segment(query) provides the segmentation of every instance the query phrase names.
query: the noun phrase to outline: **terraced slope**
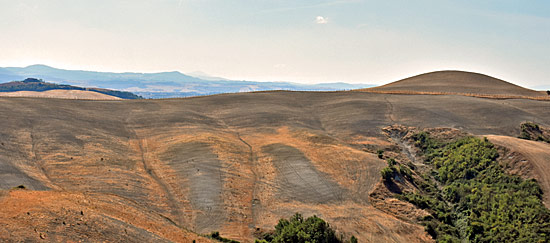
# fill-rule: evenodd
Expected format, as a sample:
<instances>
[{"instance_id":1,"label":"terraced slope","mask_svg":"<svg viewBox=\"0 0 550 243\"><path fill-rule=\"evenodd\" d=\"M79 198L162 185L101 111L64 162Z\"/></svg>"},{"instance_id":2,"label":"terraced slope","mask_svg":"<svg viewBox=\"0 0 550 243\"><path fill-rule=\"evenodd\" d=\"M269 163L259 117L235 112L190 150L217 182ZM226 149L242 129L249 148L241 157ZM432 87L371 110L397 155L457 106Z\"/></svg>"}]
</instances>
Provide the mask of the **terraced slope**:
<instances>
[{"instance_id":1,"label":"terraced slope","mask_svg":"<svg viewBox=\"0 0 550 243\"><path fill-rule=\"evenodd\" d=\"M0 186L3 190L0 197L0 239L38 240L42 237L51 240L74 240L85 237L95 241L173 241L206 240L195 234L218 231L225 237L249 242L258 234L272 229L279 219L300 212L307 216L317 214L347 236L353 234L363 242L422 242L431 240L422 227L404 218L398 218L376 209L369 200L369 194L380 180L380 170L387 164L374 153L379 148L393 149L395 145L380 129L385 126L395 124L420 127L452 127L476 134L489 134L517 136L519 124L525 121L534 121L548 127L550 102L530 100L496 100L459 96L442 96L421 95L407 96L354 92L260 92L165 100L99 101L22 98L0 98ZM10 189L23 184L27 189Z\"/></svg>"},{"instance_id":2,"label":"terraced slope","mask_svg":"<svg viewBox=\"0 0 550 243\"><path fill-rule=\"evenodd\" d=\"M548 95L544 92L527 89L499 79L485 75L477 73L458 71L439 71L419 75L377 87L365 89L366 91L385 92L414 92L437 93L453 93L466 94L489 95L524 96L530 96L535 97Z\"/></svg>"}]
</instances>

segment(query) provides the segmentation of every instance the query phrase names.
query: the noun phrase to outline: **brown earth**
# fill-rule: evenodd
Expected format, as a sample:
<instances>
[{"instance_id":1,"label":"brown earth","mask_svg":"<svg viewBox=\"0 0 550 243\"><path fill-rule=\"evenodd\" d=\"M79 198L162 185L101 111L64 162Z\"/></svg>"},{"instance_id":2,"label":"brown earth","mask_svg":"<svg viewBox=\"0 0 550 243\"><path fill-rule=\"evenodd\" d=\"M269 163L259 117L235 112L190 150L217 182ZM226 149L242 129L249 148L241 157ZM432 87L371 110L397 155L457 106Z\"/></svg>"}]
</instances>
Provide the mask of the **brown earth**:
<instances>
[{"instance_id":1,"label":"brown earth","mask_svg":"<svg viewBox=\"0 0 550 243\"><path fill-rule=\"evenodd\" d=\"M500 136L518 136L520 123L531 120L543 126L550 126L550 102L523 99L499 100L451 95L412 95L408 96L357 92L270 92L229 94L181 99L105 101L22 98L0 98L0 190L0 223L4 230L0 232L0 240L7 241L50 239L54 241L165 241L188 242L191 238L203 239L196 235L218 231L225 237L250 242L260 233L270 231L281 217L288 217L299 211L306 216L317 214L348 237L353 234L362 242L423 242L431 240L422 227L403 218L399 211L380 209L380 201L374 201L368 196L380 186L380 171L387 163L376 156L376 150L383 149L407 158L410 152L381 129L394 124L423 128L442 127L453 128L474 134L494 134ZM424 214L408 205L390 202L415 217ZM10 189L23 184L27 190ZM543 173L540 179L550 177Z\"/></svg>"},{"instance_id":2,"label":"brown earth","mask_svg":"<svg viewBox=\"0 0 550 243\"><path fill-rule=\"evenodd\" d=\"M84 240L118 242L168 242L173 241L190 242L194 240L198 242L212 242L212 241L177 227L163 216L143 207L136 203L130 202L115 195L110 195L81 192L51 191L32 191L21 189L13 189L4 192L0 199L0 239L5 242L30 242L43 240L49 242L70 242L78 240Z\"/></svg>"},{"instance_id":3,"label":"brown earth","mask_svg":"<svg viewBox=\"0 0 550 243\"><path fill-rule=\"evenodd\" d=\"M365 89L361 91L377 92L398 93L406 94L411 93L456 94L473 95L485 95L489 97L545 97L549 96L544 92L527 89L505 81L485 75L477 73L458 71L439 71L419 75L377 87Z\"/></svg>"}]
</instances>

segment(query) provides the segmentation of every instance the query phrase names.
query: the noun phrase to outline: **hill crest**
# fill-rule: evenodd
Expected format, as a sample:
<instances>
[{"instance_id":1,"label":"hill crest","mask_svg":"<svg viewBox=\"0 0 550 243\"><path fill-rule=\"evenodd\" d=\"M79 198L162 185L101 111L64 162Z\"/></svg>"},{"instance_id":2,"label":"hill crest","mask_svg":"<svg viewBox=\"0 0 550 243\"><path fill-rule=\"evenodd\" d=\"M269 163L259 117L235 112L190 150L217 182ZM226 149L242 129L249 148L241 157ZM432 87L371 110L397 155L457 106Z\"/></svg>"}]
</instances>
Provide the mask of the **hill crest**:
<instances>
[{"instance_id":1,"label":"hill crest","mask_svg":"<svg viewBox=\"0 0 550 243\"><path fill-rule=\"evenodd\" d=\"M537 91L525 88L497 78L478 73L462 71L436 71L422 74L407 78L384 85L376 87L360 90L364 91L386 93L394 93L398 92L405 93L438 93L461 94L484 95L524 96L532 97L547 96L544 92Z\"/></svg>"}]
</instances>

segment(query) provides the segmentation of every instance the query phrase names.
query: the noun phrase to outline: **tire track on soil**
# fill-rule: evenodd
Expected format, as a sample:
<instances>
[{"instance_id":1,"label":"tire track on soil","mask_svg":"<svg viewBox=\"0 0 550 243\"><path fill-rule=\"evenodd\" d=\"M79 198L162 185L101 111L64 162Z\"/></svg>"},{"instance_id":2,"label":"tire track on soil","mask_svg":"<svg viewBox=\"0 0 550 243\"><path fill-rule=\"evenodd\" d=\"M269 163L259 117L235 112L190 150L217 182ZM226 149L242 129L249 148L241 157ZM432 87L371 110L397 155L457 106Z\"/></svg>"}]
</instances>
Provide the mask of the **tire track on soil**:
<instances>
[{"instance_id":1,"label":"tire track on soil","mask_svg":"<svg viewBox=\"0 0 550 243\"><path fill-rule=\"evenodd\" d=\"M169 185L168 185L157 175L156 171L155 166L148 162L146 154L148 153L147 146L147 140L138 136L134 129L131 129L135 135L138 142L139 147L141 156L141 161L144 169L151 179L152 179L156 182L164 193L168 200L168 203L170 208L170 212L173 217L176 217L176 221L166 216L159 213L159 215L165 218L172 223L178 227L183 228L181 225L183 221L183 214L180 209L178 205L177 201L173 194L171 193Z\"/></svg>"}]
</instances>

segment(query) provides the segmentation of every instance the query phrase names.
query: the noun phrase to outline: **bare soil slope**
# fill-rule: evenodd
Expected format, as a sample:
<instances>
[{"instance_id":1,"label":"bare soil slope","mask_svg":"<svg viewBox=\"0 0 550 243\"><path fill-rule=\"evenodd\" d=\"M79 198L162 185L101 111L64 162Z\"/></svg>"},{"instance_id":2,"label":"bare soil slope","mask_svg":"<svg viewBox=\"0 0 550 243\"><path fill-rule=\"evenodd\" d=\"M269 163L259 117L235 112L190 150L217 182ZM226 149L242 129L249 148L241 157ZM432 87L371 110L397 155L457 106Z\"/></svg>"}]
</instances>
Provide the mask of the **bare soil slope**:
<instances>
[{"instance_id":1,"label":"bare soil slope","mask_svg":"<svg viewBox=\"0 0 550 243\"><path fill-rule=\"evenodd\" d=\"M439 71L419 75L377 87L366 89L366 91L389 92L415 92L438 93L449 93L468 94L489 95L524 96L548 96L543 92L527 89L499 79L485 75L477 73L458 71Z\"/></svg>"},{"instance_id":2,"label":"bare soil slope","mask_svg":"<svg viewBox=\"0 0 550 243\"><path fill-rule=\"evenodd\" d=\"M375 209L368 196L380 181L380 171L387 163L376 156L376 149L383 148L391 149L396 145L380 129L393 124L421 127L452 127L475 134L518 135L519 123L533 121L545 126L550 125L550 102L530 100L496 100L450 95L414 95L408 96L355 92L258 92L220 95L182 99L160 100L100 101L23 98L0 98L0 190L0 224L6 229L0 232L1 240L39 240L42 233L54 240L89 238L93 241L171 241L188 242L190 238L202 239L196 234L218 231L225 237L250 242L259 234L271 230L280 218L300 212L307 216L315 214L325 219L340 232L358 237L361 242L423 242L431 240L422 227L405 218L400 218ZM28 190L9 190L23 184ZM70 220L78 229L63 226Z\"/></svg>"}]
</instances>

